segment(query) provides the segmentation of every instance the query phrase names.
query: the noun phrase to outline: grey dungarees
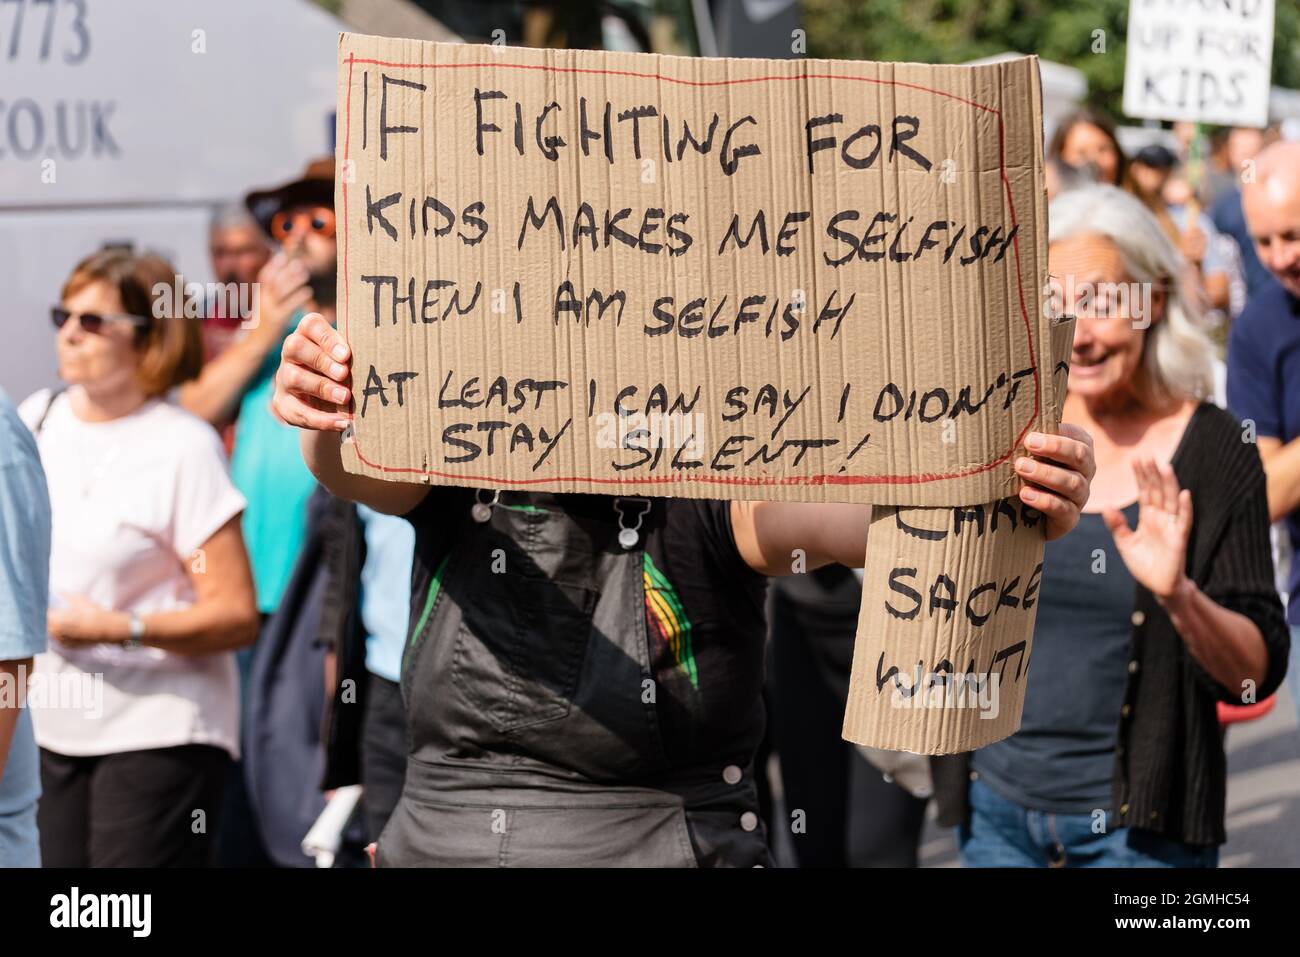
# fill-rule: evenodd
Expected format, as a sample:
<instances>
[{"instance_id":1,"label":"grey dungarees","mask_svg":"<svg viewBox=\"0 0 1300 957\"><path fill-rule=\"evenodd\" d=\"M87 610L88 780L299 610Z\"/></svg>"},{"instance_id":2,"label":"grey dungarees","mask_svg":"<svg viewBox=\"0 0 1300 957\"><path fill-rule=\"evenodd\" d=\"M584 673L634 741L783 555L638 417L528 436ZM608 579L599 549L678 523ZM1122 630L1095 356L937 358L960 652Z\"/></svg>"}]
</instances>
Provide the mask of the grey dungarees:
<instances>
[{"instance_id":1,"label":"grey dungarees","mask_svg":"<svg viewBox=\"0 0 1300 957\"><path fill-rule=\"evenodd\" d=\"M620 520L612 498L503 493L486 522L471 521L465 508L440 519L461 524L428 595L417 597L417 621L403 660L402 689L408 712L410 754L402 799L377 843L378 866L756 866L770 863L751 775L735 766L673 767L665 748L648 650L643 557L646 534L664 519L664 502L653 501L632 549L619 544Z\"/></svg>"}]
</instances>

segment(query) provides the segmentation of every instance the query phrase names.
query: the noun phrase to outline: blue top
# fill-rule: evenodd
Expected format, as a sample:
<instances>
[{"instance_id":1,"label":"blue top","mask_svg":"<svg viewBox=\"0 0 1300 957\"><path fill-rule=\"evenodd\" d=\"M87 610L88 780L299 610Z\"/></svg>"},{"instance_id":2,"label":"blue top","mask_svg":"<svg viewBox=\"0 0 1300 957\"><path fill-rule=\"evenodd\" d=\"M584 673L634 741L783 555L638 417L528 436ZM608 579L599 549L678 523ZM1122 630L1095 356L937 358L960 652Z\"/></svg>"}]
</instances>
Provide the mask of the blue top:
<instances>
[{"instance_id":1,"label":"blue top","mask_svg":"<svg viewBox=\"0 0 1300 957\"><path fill-rule=\"evenodd\" d=\"M1253 420L1257 436L1277 438L1286 443L1300 436L1300 300L1290 295L1280 284L1274 282L1250 300L1246 308L1231 326L1227 359L1227 399L1230 410L1242 420ZM1300 561L1299 557L1290 567L1288 622L1300 625ZM1294 554L1300 555L1300 513L1292 512L1285 520Z\"/></svg>"},{"instance_id":2,"label":"blue top","mask_svg":"<svg viewBox=\"0 0 1300 957\"><path fill-rule=\"evenodd\" d=\"M1085 813L1110 808L1117 736L1127 677L1136 584L1123 562L1100 514L1085 513L1072 533L1046 544L1038 610L1020 729L1010 737L973 753L972 767L990 788L1023 807L1058 813ZM1134 503L1122 511L1131 528L1135 525L1139 506Z\"/></svg>"},{"instance_id":3,"label":"blue top","mask_svg":"<svg viewBox=\"0 0 1300 957\"><path fill-rule=\"evenodd\" d=\"M398 682L408 625L415 536L414 528L404 518L378 513L365 506L357 506L358 516L362 523L366 546L366 557L361 573L360 615L366 634L366 666L368 671L392 682Z\"/></svg>"},{"instance_id":4,"label":"blue top","mask_svg":"<svg viewBox=\"0 0 1300 957\"><path fill-rule=\"evenodd\" d=\"M45 650L51 529L51 513L45 478L36 444L6 393L0 388L0 661L24 660ZM8 758L0 772L0 867L39 866L39 850L34 811L40 792L38 755L27 707L20 712ZM15 689L0 687L0 706L5 706Z\"/></svg>"},{"instance_id":5,"label":"blue top","mask_svg":"<svg viewBox=\"0 0 1300 957\"><path fill-rule=\"evenodd\" d=\"M271 350L241 399L231 466L232 481L248 502L242 516L242 530L253 576L259 610L266 615L274 612L288 583L305 537L308 501L317 483L301 457L298 430L279 421L271 410L275 373L280 362L280 345ZM286 328L283 339L291 333L302 315L296 315Z\"/></svg>"},{"instance_id":6,"label":"blue top","mask_svg":"<svg viewBox=\"0 0 1300 957\"><path fill-rule=\"evenodd\" d=\"M1253 297L1275 282L1271 274L1258 258L1244 216L1239 188L1235 186L1222 191L1211 207L1209 215L1216 228L1234 239L1240 249L1248 295Z\"/></svg>"}]
</instances>

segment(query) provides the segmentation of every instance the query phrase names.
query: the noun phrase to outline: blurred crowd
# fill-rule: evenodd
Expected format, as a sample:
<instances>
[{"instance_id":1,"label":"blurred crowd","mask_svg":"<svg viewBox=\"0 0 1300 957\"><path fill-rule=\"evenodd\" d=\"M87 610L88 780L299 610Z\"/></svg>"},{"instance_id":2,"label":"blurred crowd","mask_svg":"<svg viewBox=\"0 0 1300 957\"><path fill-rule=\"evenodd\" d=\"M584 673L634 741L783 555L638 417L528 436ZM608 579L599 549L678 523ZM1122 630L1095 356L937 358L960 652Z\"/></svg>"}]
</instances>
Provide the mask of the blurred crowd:
<instances>
[{"instance_id":1,"label":"blurred crowd","mask_svg":"<svg viewBox=\"0 0 1300 957\"><path fill-rule=\"evenodd\" d=\"M401 517L329 494L276 403L281 364L314 367L312 406L324 417L346 405L347 356L293 355L306 316L335 324L336 263L333 160L320 159L291 182L252 193L213 216L209 249L218 282L258 291L249 315L219 298L196 323L160 301L176 270L157 256L118 247L90 252L50 297L61 386L0 403L0 674L26 686L25 707L0 707L0 866L361 866L396 812L419 822L407 758L427 716L408 714L412 686L430 682L420 638L439 627L445 564L416 562L450 518L420 507ZM1127 157L1107 120L1085 110L1060 123L1049 146L1050 264L1060 311L1078 316L1064 420L1091 433L1097 470L1076 530L1048 544L1022 728L1010 738L974 753L938 759L858 748L840 738L861 592L860 577L838 563L772 581L766 592L765 676L753 750L720 761L708 784L681 785L692 814L680 839L699 860L727 862L725 827L709 838L707 787L751 787L758 807L736 818L799 866L913 866L930 801L970 866L1213 866L1225 840L1226 728L1268 712L1285 679L1292 629L1300 625L1300 564L1289 561L1300 534L1300 147L1268 129L1180 130L1178 150L1153 145ZM663 582L649 550L630 587L646 589L638 635L663 635L687 684L707 656L701 599ZM319 849L303 843L330 801L358 801ZM634 823L606 815L599 828L651 834L677 825L644 814ZM547 781L595 778L578 758L551 755ZM473 521L540 504L475 496ZM646 788L646 778L632 770L602 788ZM1143 288L1144 316L1113 290ZM452 740L448 766L479 756ZM683 707L674 733L690 736L691 708ZM688 775L670 759L656 781ZM1288 697L1300 703L1294 667ZM481 707L496 722L499 701Z\"/></svg>"}]
</instances>

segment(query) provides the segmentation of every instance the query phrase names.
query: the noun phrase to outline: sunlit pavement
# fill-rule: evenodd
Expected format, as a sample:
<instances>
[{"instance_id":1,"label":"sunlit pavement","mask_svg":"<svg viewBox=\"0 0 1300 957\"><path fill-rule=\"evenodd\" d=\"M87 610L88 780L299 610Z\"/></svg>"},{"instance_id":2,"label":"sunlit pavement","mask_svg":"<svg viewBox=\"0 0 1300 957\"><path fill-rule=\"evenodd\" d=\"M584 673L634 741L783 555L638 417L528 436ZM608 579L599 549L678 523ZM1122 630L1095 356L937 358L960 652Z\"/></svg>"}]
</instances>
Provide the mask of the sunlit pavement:
<instances>
[{"instance_id":1,"label":"sunlit pavement","mask_svg":"<svg viewBox=\"0 0 1300 957\"><path fill-rule=\"evenodd\" d=\"M1259 720L1230 726L1226 742L1229 766L1229 784L1227 798L1227 842L1221 850L1221 867L1300 867L1300 730L1297 726L1296 711L1283 690L1270 714ZM930 819L922 836L921 865L929 867L952 867L958 865L953 830L937 828Z\"/></svg>"}]
</instances>

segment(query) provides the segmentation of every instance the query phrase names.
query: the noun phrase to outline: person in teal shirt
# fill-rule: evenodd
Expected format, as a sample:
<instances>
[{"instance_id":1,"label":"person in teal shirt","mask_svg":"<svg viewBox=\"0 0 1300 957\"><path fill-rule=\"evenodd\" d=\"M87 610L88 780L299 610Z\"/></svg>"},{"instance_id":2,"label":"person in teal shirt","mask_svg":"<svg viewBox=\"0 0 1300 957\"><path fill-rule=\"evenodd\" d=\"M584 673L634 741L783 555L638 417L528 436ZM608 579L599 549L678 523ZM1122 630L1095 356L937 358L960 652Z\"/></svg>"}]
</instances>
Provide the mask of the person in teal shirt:
<instances>
[{"instance_id":1,"label":"person in teal shirt","mask_svg":"<svg viewBox=\"0 0 1300 957\"><path fill-rule=\"evenodd\" d=\"M255 581L259 611L268 615L274 612L292 573L304 539L307 503L317 483L304 463L299 448L298 431L278 420L270 406L280 354L278 346L269 353L240 402L235 446L231 463L232 479L248 503L243 515L243 533ZM281 337L281 342L301 316L299 312Z\"/></svg>"},{"instance_id":2,"label":"person in teal shirt","mask_svg":"<svg viewBox=\"0 0 1300 957\"><path fill-rule=\"evenodd\" d=\"M300 178L276 188L250 193L244 200L253 218L280 249L259 272L253 316L244 317L247 335L207 363L199 378L181 389L180 401L189 411L220 427L237 414L232 466L232 480L249 503L243 517L243 531L255 581L259 610L267 616L276 610L289 580L305 536L307 502L316 484L301 458L296 430L278 421L270 405L283 342L305 312L319 312L334 322L337 257L333 203L335 162L329 157L311 163ZM241 295L233 301L246 302L251 298Z\"/></svg>"},{"instance_id":3,"label":"person in teal shirt","mask_svg":"<svg viewBox=\"0 0 1300 957\"><path fill-rule=\"evenodd\" d=\"M247 501L242 523L260 610L266 621L277 611L293 574L307 534L308 502L317 485L300 456L298 431L279 420L270 406L283 343L303 315L317 311L332 323L335 317L336 260L333 157L313 161L299 179L272 189L250 193L244 201L251 215L280 249L258 273L254 315L242 316L248 334L208 362L199 378L182 387L179 398L183 406L219 428L234 419L236 426L231 465L232 479ZM224 866L256 866L270 863L248 796L242 768L235 769L228 789L216 856ZM253 649L239 653L242 714L247 727L249 678ZM233 301L250 301L242 294Z\"/></svg>"}]
</instances>

